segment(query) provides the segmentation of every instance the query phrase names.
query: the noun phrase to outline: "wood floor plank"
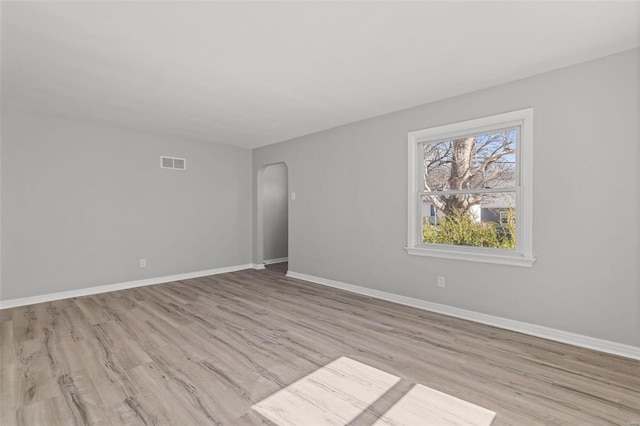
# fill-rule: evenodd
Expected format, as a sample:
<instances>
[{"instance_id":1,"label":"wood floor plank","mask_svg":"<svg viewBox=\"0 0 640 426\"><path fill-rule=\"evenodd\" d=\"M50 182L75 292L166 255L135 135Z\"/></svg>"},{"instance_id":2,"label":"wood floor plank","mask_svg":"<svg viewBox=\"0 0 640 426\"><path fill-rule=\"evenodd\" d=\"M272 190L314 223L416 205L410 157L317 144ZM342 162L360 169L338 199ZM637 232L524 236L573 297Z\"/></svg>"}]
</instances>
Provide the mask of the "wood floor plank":
<instances>
[{"instance_id":1,"label":"wood floor plank","mask_svg":"<svg viewBox=\"0 0 640 426\"><path fill-rule=\"evenodd\" d=\"M66 417L63 413L64 402L61 401L61 397L53 397L23 406L13 412L12 420L6 424L29 425L62 425ZM71 423L68 419L66 423Z\"/></svg>"},{"instance_id":2,"label":"wood floor plank","mask_svg":"<svg viewBox=\"0 0 640 426\"><path fill-rule=\"evenodd\" d=\"M16 353L13 337L13 332L14 324L10 315L4 315L0 324L0 424L13 424L16 420L16 412L15 408L20 406L17 400L19 394L17 377L21 370L17 364Z\"/></svg>"},{"instance_id":3,"label":"wood floor plank","mask_svg":"<svg viewBox=\"0 0 640 426\"><path fill-rule=\"evenodd\" d=\"M166 425L187 424L275 425L250 408L260 401L339 358L346 357L401 378L401 382L354 419L353 425L371 425L417 383L498 413L492 425L630 425L640 422L640 362L529 336L285 277L286 265L260 271L249 270L3 310L0 319L0 425L26 424Z\"/></svg>"}]
</instances>

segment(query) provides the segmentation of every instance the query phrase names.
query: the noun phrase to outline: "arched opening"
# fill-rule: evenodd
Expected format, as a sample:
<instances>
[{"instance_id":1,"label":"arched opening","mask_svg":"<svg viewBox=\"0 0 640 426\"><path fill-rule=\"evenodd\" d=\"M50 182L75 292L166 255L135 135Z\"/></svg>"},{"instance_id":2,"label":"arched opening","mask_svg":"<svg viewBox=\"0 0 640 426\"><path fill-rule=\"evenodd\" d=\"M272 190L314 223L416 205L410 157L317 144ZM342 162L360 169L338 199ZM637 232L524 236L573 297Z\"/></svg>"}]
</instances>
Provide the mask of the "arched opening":
<instances>
[{"instance_id":1,"label":"arched opening","mask_svg":"<svg viewBox=\"0 0 640 426\"><path fill-rule=\"evenodd\" d=\"M258 204L257 208L258 220L258 242L258 261L268 268L286 273L288 264L289 251L288 242L288 227L289 221L288 210L288 169L285 163L277 163L266 166L258 172Z\"/></svg>"}]
</instances>

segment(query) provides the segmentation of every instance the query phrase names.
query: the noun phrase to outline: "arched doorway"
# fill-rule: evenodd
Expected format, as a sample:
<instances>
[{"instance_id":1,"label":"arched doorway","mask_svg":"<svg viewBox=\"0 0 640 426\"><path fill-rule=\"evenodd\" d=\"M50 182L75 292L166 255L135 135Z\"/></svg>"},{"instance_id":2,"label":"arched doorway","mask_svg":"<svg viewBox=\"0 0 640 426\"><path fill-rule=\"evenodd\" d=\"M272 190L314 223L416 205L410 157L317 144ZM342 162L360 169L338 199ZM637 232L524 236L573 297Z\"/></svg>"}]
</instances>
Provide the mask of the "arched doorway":
<instances>
[{"instance_id":1,"label":"arched doorway","mask_svg":"<svg viewBox=\"0 0 640 426\"><path fill-rule=\"evenodd\" d=\"M260 225L258 230L262 240L258 242L261 249L261 258L265 267L286 273L288 264L289 251L288 244L288 169L285 163L276 163L265 167L259 175L259 209L258 207Z\"/></svg>"}]
</instances>

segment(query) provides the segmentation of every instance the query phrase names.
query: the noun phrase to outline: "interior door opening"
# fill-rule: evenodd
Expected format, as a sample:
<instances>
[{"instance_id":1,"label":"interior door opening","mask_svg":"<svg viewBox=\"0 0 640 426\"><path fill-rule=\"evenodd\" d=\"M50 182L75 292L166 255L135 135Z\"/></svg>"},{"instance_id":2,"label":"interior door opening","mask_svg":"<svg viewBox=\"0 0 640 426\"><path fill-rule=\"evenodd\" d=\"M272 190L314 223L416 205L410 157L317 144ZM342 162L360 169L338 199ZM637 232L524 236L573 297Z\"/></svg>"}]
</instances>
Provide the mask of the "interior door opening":
<instances>
[{"instance_id":1,"label":"interior door opening","mask_svg":"<svg viewBox=\"0 0 640 426\"><path fill-rule=\"evenodd\" d=\"M266 268L286 273L288 269L288 169L283 162L265 167L262 177L262 205L263 221L262 225L263 235L263 261Z\"/></svg>"}]
</instances>

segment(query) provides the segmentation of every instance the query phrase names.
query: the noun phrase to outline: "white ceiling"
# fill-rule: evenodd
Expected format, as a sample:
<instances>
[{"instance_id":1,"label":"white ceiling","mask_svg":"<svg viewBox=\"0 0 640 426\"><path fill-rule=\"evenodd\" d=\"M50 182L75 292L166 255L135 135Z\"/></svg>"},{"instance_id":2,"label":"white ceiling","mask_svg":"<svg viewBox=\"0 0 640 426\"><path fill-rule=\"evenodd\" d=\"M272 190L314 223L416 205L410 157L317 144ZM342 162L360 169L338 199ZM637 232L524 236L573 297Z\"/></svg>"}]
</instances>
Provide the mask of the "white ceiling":
<instances>
[{"instance_id":1,"label":"white ceiling","mask_svg":"<svg viewBox=\"0 0 640 426\"><path fill-rule=\"evenodd\" d=\"M224 2L6 2L2 2L2 105L118 124L172 135L251 148L264 145L513 80L640 46L640 2Z\"/></svg>"}]
</instances>

